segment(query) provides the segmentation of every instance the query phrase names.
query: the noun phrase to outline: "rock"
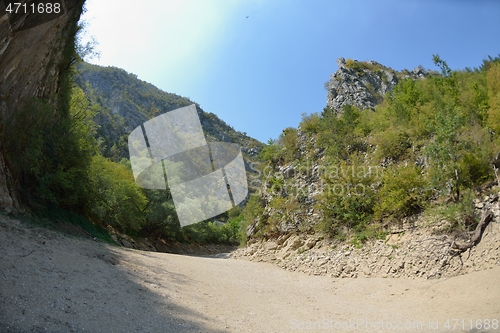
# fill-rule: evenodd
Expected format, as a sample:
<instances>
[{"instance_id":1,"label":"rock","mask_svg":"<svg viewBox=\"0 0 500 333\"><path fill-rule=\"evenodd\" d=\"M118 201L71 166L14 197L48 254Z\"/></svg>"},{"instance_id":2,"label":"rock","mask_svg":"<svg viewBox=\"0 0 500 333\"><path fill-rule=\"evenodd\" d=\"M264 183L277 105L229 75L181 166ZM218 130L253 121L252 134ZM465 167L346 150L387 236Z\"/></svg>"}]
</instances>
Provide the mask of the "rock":
<instances>
[{"instance_id":1,"label":"rock","mask_svg":"<svg viewBox=\"0 0 500 333\"><path fill-rule=\"evenodd\" d=\"M288 238L292 235L290 234L286 234L281 236L280 236L277 241L278 246L279 245L283 245L286 240L287 242Z\"/></svg>"},{"instance_id":2,"label":"rock","mask_svg":"<svg viewBox=\"0 0 500 333\"><path fill-rule=\"evenodd\" d=\"M296 169L294 167L290 166L286 168L282 171L283 177L284 179L288 179L294 177L296 174ZM306 150L305 146L303 150Z\"/></svg>"},{"instance_id":3,"label":"rock","mask_svg":"<svg viewBox=\"0 0 500 333\"><path fill-rule=\"evenodd\" d=\"M257 250L257 248L253 246L249 247L248 246L246 250L245 251L245 255L250 256L254 254Z\"/></svg>"},{"instance_id":4,"label":"rock","mask_svg":"<svg viewBox=\"0 0 500 333\"><path fill-rule=\"evenodd\" d=\"M308 249L310 249L316 245L317 241L316 239L308 239L305 243L305 247Z\"/></svg>"},{"instance_id":5,"label":"rock","mask_svg":"<svg viewBox=\"0 0 500 333\"><path fill-rule=\"evenodd\" d=\"M354 267L350 265L347 265L343 267L343 272L346 274L348 274L354 271L355 269Z\"/></svg>"},{"instance_id":6,"label":"rock","mask_svg":"<svg viewBox=\"0 0 500 333\"><path fill-rule=\"evenodd\" d=\"M26 126L13 123L14 115L26 107L26 102L36 97L55 107L56 112L53 116L53 121L52 125L56 126L61 114L65 109L60 103L66 99L60 97L69 92L61 90L69 60L65 59L67 47L72 47L74 28L78 22L81 5L77 5L72 1L67 3L67 14L56 16L52 19L45 15L30 15L29 12L8 16L3 5L9 2L0 3L0 69L1 73L0 86L0 121L2 125L2 149L0 153L0 209L8 213L22 211L17 194L22 192L13 185L18 183L18 179L14 179L19 172L14 173L9 170L13 164L6 152L4 136L10 136L14 133L25 130Z\"/></svg>"},{"instance_id":7,"label":"rock","mask_svg":"<svg viewBox=\"0 0 500 333\"><path fill-rule=\"evenodd\" d=\"M316 261L315 265L319 267L323 266L329 262L325 259L323 259Z\"/></svg>"},{"instance_id":8,"label":"rock","mask_svg":"<svg viewBox=\"0 0 500 333\"><path fill-rule=\"evenodd\" d=\"M126 240L125 239L121 239L120 242L124 247L129 248L134 248L132 244Z\"/></svg>"},{"instance_id":9,"label":"rock","mask_svg":"<svg viewBox=\"0 0 500 333\"><path fill-rule=\"evenodd\" d=\"M263 244L263 249L267 251L277 250L278 244L277 243L273 241L270 241Z\"/></svg>"},{"instance_id":10,"label":"rock","mask_svg":"<svg viewBox=\"0 0 500 333\"><path fill-rule=\"evenodd\" d=\"M303 245L303 241L299 238L298 237L294 239L291 242L289 241L288 249L293 251L296 250Z\"/></svg>"},{"instance_id":11,"label":"rock","mask_svg":"<svg viewBox=\"0 0 500 333\"><path fill-rule=\"evenodd\" d=\"M338 70L331 75L329 83L327 85L328 91L327 102L327 106L331 108L338 113L342 113L342 109L344 105L352 105L362 109L374 109L374 106L379 103L380 97L391 91L394 86L398 83L398 76L403 77L404 75L380 64L374 61L362 62L351 60L346 61L344 58L337 59ZM414 80L423 79L430 73L422 68L418 68L408 72L407 76ZM347 67L348 63L355 64L356 68L351 68Z\"/></svg>"}]
</instances>

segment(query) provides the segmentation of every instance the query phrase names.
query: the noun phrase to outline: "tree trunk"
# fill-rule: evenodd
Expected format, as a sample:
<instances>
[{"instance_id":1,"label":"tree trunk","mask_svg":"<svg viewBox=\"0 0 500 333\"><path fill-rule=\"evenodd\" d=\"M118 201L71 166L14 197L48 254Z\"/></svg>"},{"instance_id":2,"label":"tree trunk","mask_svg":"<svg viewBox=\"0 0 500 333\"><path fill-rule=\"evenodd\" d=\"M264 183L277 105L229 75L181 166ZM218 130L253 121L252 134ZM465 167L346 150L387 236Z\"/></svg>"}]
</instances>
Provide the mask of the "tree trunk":
<instances>
[{"instance_id":1,"label":"tree trunk","mask_svg":"<svg viewBox=\"0 0 500 333\"><path fill-rule=\"evenodd\" d=\"M471 232L472 236L469 242L465 243L461 243L453 242L451 246L452 249L461 252L463 252L471 248L479 243L483 234L484 230L493 218L493 213L489 210L483 212L483 215L480 222L472 233Z\"/></svg>"}]
</instances>

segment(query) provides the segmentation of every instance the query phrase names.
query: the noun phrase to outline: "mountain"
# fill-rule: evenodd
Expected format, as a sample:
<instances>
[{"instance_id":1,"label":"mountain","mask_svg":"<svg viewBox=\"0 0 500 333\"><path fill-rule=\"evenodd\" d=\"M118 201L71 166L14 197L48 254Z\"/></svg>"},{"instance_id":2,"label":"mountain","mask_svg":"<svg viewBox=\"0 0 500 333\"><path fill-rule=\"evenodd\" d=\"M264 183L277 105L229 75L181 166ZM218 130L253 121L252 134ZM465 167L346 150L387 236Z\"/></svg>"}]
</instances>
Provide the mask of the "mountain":
<instances>
[{"instance_id":1,"label":"mountain","mask_svg":"<svg viewBox=\"0 0 500 333\"><path fill-rule=\"evenodd\" d=\"M197 109L201 124L206 136L207 141L217 141L230 142L239 144L247 160L255 160L264 144L236 130L217 117L214 113L204 112L198 104L185 97L163 91L151 84L141 80L135 75L115 67L103 67L82 62L77 68L76 84L84 91L91 101L100 107L95 119L98 126L97 134L103 141L101 148L103 155L116 161L122 158L128 158L128 136L132 130L141 125L146 121L159 115L188 105L195 104Z\"/></svg>"}]
</instances>

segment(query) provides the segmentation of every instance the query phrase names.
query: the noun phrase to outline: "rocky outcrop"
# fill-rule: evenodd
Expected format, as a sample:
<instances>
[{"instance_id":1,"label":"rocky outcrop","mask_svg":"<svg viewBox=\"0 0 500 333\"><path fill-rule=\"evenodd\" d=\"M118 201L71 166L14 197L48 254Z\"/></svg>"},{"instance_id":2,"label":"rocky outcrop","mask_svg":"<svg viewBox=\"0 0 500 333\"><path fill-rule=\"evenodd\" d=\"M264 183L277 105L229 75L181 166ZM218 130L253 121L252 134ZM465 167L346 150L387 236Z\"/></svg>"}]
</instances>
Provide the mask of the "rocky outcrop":
<instances>
[{"instance_id":1,"label":"rocky outcrop","mask_svg":"<svg viewBox=\"0 0 500 333\"><path fill-rule=\"evenodd\" d=\"M5 126L16 126L14 116L27 100L34 98L42 99L58 107L62 80L67 73L72 59L73 38L76 30L76 24L79 18L84 0L66 0L63 4L63 14L47 21L47 15L18 15L14 18L6 14L5 1L0 2L0 47L0 133L5 133ZM3 135L0 139L0 209L11 211L16 208L16 181L10 176L9 161L5 154L4 139ZM36 118L36 111L32 114ZM23 3L27 1L17 1Z\"/></svg>"},{"instance_id":2,"label":"rocky outcrop","mask_svg":"<svg viewBox=\"0 0 500 333\"><path fill-rule=\"evenodd\" d=\"M343 105L353 105L361 110L368 109L374 109L375 105L381 102L386 93L391 92L393 87L402 79L409 78L415 80L424 78L433 72L427 71L421 67L415 68L412 72L407 70L399 72L384 66L374 61L362 62L349 59L340 58L337 60L338 70L330 76L330 80L325 86L328 92L327 99L327 106L333 109L337 112L342 112Z\"/></svg>"}]
</instances>

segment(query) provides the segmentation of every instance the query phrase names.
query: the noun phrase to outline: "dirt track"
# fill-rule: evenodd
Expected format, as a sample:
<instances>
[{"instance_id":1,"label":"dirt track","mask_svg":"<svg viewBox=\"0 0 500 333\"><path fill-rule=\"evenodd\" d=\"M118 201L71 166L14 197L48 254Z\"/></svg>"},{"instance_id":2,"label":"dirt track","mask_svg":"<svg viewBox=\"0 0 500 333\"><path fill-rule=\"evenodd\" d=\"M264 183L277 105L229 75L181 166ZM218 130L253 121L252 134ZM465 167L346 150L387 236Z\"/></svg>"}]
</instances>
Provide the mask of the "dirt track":
<instances>
[{"instance_id":1,"label":"dirt track","mask_svg":"<svg viewBox=\"0 0 500 333\"><path fill-rule=\"evenodd\" d=\"M469 332L472 318L472 328L485 320L500 319L500 267L453 278L434 280L387 279L379 278L337 279L329 277L318 277L286 271L269 264L230 259L194 257L122 249L87 240L72 238L44 229L31 228L18 221L0 215L0 332L307 332ZM500 332L498 328L473 332ZM449 318L451 327L446 330L445 323Z\"/></svg>"}]
</instances>

